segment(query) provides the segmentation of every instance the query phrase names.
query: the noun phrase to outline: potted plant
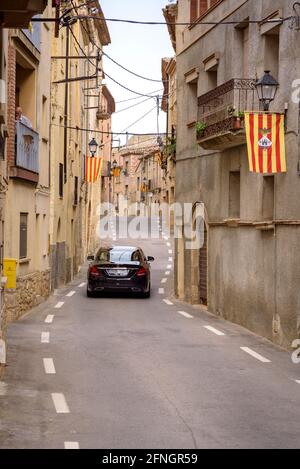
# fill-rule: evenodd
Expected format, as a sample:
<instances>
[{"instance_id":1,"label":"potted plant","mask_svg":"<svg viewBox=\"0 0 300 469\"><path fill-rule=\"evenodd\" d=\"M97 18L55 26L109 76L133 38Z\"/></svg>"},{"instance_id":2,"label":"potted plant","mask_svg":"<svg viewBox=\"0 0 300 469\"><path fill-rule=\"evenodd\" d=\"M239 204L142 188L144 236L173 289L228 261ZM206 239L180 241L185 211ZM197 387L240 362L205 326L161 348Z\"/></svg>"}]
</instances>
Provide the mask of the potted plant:
<instances>
[{"instance_id":1,"label":"potted plant","mask_svg":"<svg viewBox=\"0 0 300 469\"><path fill-rule=\"evenodd\" d=\"M197 138L199 138L203 137L205 129L207 128L207 126L204 122L198 121L196 124L196 128Z\"/></svg>"},{"instance_id":2,"label":"potted plant","mask_svg":"<svg viewBox=\"0 0 300 469\"><path fill-rule=\"evenodd\" d=\"M234 115L234 129L236 130L240 130L243 126L242 124L244 120L244 112L240 111Z\"/></svg>"}]
</instances>

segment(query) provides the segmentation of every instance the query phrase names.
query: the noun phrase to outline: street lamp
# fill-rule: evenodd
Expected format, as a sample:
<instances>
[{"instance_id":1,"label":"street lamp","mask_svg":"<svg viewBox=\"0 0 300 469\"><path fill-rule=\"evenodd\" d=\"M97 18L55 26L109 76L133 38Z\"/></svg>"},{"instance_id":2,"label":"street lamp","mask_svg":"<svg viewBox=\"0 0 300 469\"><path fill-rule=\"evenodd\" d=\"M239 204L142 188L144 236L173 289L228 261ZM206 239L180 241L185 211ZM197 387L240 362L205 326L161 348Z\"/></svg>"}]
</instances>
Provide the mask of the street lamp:
<instances>
[{"instance_id":1,"label":"street lamp","mask_svg":"<svg viewBox=\"0 0 300 469\"><path fill-rule=\"evenodd\" d=\"M92 157L94 157L97 151L98 145L98 144L95 139L94 137L90 142L88 146L89 146L90 154L91 152Z\"/></svg>"},{"instance_id":2,"label":"street lamp","mask_svg":"<svg viewBox=\"0 0 300 469\"><path fill-rule=\"evenodd\" d=\"M269 111L270 104L275 98L277 91L279 87L279 84L274 77L270 75L270 71L266 71L263 77L255 83L256 90L257 90L259 100L263 107L263 110L267 112Z\"/></svg>"}]
</instances>

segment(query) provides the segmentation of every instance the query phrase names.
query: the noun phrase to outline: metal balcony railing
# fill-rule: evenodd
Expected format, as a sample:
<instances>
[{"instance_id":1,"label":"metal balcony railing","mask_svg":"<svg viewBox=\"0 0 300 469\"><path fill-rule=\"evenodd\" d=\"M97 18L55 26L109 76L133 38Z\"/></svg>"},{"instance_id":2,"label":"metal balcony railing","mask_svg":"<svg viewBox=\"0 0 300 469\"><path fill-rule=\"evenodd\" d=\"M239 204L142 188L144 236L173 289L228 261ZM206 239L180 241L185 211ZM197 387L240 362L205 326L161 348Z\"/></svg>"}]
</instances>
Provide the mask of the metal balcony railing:
<instances>
[{"instance_id":1,"label":"metal balcony railing","mask_svg":"<svg viewBox=\"0 0 300 469\"><path fill-rule=\"evenodd\" d=\"M236 79L234 78L211 91L203 95L198 98L198 121L204 124L204 129L200 138L206 138L225 131L237 130L235 123L237 118L241 118L244 111L254 110L259 108L254 79Z\"/></svg>"},{"instance_id":2,"label":"metal balcony railing","mask_svg":"<svg viewBox=\"0 0 300 469\"><path fill-rule=\"evenodd\" d=\"M16 122L16 142L15 163L17 167L39 174L39 134L21 122Z\"/></svg>"}]
</instances>

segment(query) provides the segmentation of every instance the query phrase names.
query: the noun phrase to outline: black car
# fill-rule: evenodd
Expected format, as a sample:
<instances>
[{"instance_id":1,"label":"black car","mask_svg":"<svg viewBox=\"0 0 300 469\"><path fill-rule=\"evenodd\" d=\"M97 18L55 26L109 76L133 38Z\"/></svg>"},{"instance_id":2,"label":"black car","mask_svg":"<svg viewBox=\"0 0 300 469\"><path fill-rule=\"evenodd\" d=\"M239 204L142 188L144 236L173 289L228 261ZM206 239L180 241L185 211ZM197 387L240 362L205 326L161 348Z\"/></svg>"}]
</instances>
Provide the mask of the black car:
<instances>
[{"instance_id":1,"label":"black car","mask_svg":"<svg viewBox=\"0 0 300 469\"><path fill-rule=\"evenodd\" d=\"M88 259L91 263L88 270L87 296L92 297L98 292L108 292L135 293L145 298L149 298L151 293L150 262L154 261L153 257L146 257L142 250L138 247L126 246L111 246L100 248L95 256L89 256Z\"/></svg>"}]
</instances>

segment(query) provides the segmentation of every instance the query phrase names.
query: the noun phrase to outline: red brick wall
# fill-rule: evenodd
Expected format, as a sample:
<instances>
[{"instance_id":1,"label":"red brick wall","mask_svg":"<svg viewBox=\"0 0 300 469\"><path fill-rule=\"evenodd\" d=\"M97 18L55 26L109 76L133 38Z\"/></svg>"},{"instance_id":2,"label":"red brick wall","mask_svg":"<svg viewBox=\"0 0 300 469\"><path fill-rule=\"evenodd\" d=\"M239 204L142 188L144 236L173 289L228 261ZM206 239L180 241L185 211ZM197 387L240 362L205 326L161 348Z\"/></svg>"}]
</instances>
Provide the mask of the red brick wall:
<instances>
[{"instance_id":1,"label":"red brick wall","mask_svg":"<svg viewBox=\"0 0 300 469\"><path fill-rule=\"evenodd\" d=\"M8 48L8 73L7 96L7 123L9 135L7 142L7 159L8 167L14 166L15 162L15 111L16 103L15 99L16 77L16 51L14 46L10 41Z\"/></svg>"}]
</instances>

